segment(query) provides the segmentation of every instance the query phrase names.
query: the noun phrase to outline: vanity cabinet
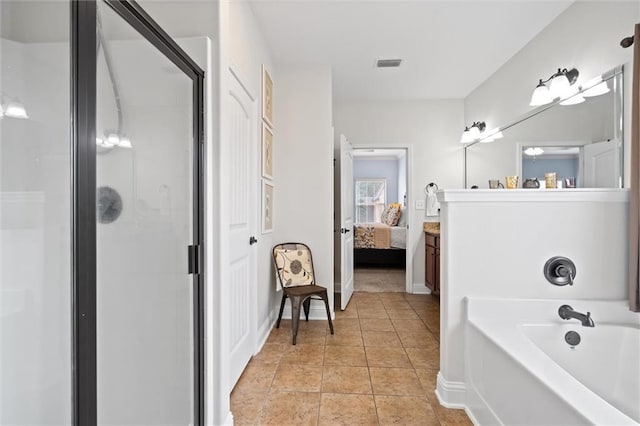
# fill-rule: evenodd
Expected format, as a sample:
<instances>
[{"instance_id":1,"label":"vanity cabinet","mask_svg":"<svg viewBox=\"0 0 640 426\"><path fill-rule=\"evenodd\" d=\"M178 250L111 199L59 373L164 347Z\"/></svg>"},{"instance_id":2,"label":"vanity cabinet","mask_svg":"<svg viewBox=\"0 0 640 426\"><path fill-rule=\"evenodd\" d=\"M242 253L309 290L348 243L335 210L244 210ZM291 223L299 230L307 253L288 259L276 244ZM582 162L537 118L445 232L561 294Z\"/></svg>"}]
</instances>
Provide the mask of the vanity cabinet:
<instances>
[{"instance_id":1,"label":"vanity cabinet","mask_svg":"<svg viewBox=\"0 0 640 426\"><path fill-rule=\"evenodd\" d=\"M425 232L425 281L426 285L431 291L432 295L439 295L440 291L440 233Z\"/></svg>"}]
</instances>

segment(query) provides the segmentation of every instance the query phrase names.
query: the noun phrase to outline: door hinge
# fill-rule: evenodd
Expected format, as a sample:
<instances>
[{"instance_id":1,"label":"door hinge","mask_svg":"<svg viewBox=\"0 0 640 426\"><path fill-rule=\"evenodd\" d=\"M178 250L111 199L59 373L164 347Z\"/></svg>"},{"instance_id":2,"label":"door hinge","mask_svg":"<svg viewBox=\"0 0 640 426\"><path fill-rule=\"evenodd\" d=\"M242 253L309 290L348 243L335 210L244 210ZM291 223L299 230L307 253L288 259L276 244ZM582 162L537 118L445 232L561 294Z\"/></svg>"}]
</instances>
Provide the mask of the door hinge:
<instances>
[{"instance_id":1,"label":"door hinge","mask_svg":"<svg viewBox=\"0 0 640 426\"><path fill-rule=\"evenodd\" d=\"M188 248L188 274L198 274L201 272L200 269L201 260L200 247L199 245L189 245Z\"/></svg>"}]
</instances>

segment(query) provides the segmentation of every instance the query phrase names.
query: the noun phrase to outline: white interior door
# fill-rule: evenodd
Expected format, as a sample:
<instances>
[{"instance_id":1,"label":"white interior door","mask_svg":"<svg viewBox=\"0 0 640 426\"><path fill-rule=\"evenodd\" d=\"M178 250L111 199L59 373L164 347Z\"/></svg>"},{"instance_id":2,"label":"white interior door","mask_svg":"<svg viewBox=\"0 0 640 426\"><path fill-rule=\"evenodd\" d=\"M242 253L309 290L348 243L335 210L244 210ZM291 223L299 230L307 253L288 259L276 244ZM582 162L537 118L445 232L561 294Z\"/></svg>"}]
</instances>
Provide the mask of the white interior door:
<instances>
[{"instance_id":1,"label":"white interior door","mask_svg":"<svg viewBox=\"0 0 640 426\"><path fill-rule=\"evenodd\" d=\"M226 95L227 114L225 115L227 135L223 143L228 145L228 158L224 160L228 166L228 186L225 207L229 211L228 236L229 303L230 321L227 325L230 329L230 374L231 384L236 383L253 354L255 347L255 336L254 317L256 313L256 279L255 252L253 248L255 231L257 203L255 193L253 166L257 144L253 143L253 139L256 118L252 99L234 75L229 73L229 89Z\"/></svg>"},{"instance_id":2,"label":"white interior door","mask_svg":"<svg viewBox=\"0 0 640 426\"><path fill-rule=\"evenodd\" d=\"M583 186L587 188L615 188L619 186L620 167L618 143L616 140L607 141L589 144L584 146L583 156L584 160L584 181Z\"/></svg>"},{"instance_id":3,"label":"white interior door","mask_svg":"<svg viewBox=\"0 0 640 426\"><path fill-rule=\"evenodd\" d=\"M341 204L340 215L341 219L340 223L341 241L341 310L346 309L354 290L353 267L354 241L353 222L354 203L353 184L353 149L350 143L344 135L340 135L340 154L341 160L340 164L341 178Z\"/></svg>"}]
</instances>

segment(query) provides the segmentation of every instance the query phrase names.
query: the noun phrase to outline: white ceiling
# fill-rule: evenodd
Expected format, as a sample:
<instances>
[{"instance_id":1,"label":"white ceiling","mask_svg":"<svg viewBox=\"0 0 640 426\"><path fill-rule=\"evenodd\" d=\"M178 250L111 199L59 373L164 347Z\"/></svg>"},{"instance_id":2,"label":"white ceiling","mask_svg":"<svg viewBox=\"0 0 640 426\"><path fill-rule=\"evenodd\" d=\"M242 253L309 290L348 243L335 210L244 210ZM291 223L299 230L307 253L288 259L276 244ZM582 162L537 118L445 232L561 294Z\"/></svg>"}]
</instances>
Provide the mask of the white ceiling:
<instances>
[{"instance_id":1,"label":"white ceiling","mask_svg":"<svg viewBox=\"0 0 640 426\"><path fill-rule=\"evenodd\" d=\"M574 1L570 0L431 1L377 0L295 0L291 1L251 0L251 5L276 64L332 64L334 100L403 100L463 98L489 77ZM404 61L399 69L374 69L374 61L382 58L400 58Z\"/></svg>"}]
</instances>

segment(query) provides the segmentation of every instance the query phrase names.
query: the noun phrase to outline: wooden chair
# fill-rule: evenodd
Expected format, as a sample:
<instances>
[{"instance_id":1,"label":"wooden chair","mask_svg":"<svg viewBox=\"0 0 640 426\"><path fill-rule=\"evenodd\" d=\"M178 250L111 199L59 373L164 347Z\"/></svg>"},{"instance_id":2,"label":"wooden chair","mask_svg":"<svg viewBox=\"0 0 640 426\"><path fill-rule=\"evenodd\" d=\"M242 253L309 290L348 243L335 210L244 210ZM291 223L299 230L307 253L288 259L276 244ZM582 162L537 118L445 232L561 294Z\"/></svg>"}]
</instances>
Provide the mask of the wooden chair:
<instances>
[{"instance_id":1,"label":"wooden chair","mask_svg":"<svg viewBox=\"0 0 640 426\"><path fill-rule=\"evenodd\" d=\"M311 299L321 300L324 302L331 334L335 334L331 318L326 287L316 285L311 251L308 246L302 243L283 243L273 247L272 253L279 283L283 291L283 295L276 327L279 328L285 304L287 298L291 300L292 320L292 343L296 346L296 341L300 312L300 307L302 304L306 319L308 322Z\"/></svg>"}]
</instances>

